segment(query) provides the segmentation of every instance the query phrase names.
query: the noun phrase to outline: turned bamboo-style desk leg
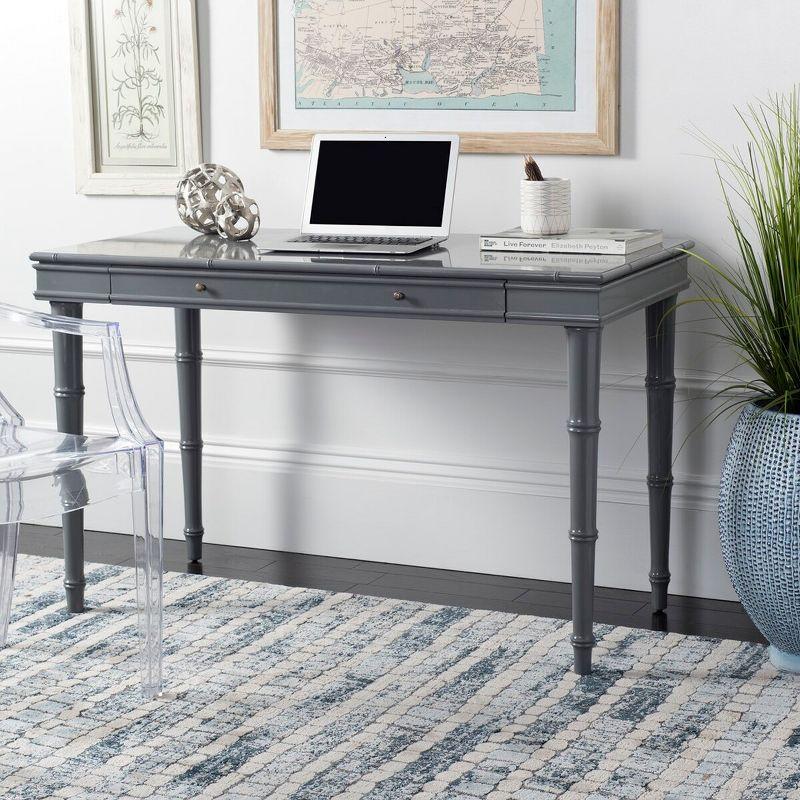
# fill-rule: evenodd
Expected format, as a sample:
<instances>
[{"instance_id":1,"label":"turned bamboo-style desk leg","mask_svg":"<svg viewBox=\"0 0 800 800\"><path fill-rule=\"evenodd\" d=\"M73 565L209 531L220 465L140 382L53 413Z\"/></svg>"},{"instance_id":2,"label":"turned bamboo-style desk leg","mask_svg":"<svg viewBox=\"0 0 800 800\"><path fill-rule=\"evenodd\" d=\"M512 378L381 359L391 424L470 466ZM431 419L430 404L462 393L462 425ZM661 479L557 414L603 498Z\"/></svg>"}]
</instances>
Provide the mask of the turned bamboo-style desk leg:
<instances>
[{"instance_id":1,"label":"turned bamboo-style desk leg","mask_svg":"<svg viewBox=\"0 0 800 800\"><path fill-rule=\"evenodd\" d=\"M78 335L53 333L54 357L54 393L56 404L57 427L60 432L83 435L83 403L85 391L83 383L83 338ZM84 511L81 509L62 515L64 549L66 602L68 613L84 612L85 579L84 566ZM82 318L83 303L52 301L50 305L53 314L77 318Z\"/></svg>"},{"instance_id":2,"label":"turned bamboo-style desk leg","mask_svg":"<svg viewBox=\"0 0 800 800\"><path fill-rule=\"evenodd\" d=\"M202 539L204 531L202 520L202 450L203 446L201 428L201 365L202 359L200 309L175 308L176 352L180 425L180 446L184 495L185 522L184 535L186 539L188 562L200 561L202 557Z\"/></svg>"},{"instance_id":3,"label":"turned bamboo-style desk leg","mask_svg":"<svg viewBox=\"0 0 800 800\"><path fill-rule=\"evenodd\" d=\"M652 611L656 613L666 609L669 579L669 545L671 498L673 479L671 470L673 433L675 319L674 310L677 300L677 294L650 305L646 309L647 371L646 381L648 438L648 474L651 568L649 575L651 586Z\"/></svg>"},{"instance_id":4,"label":"turned bamboo-style desk leg","mask_svg":"<svg viewBox=\"0 0 800 800\"><path fill-rule=\"evenodd\" d=\"M596 527L598 444L600 428L599 407L601 331L600 327L567 327L569 366L569 419L567 423L570 449L570 525L569 536L571 545L573 633L571 637L574 653L574 671L583 676L591 672L592 650L595 643L593 632L593 612L595 545L598 536Z\"/></svg>"}]
</instances>

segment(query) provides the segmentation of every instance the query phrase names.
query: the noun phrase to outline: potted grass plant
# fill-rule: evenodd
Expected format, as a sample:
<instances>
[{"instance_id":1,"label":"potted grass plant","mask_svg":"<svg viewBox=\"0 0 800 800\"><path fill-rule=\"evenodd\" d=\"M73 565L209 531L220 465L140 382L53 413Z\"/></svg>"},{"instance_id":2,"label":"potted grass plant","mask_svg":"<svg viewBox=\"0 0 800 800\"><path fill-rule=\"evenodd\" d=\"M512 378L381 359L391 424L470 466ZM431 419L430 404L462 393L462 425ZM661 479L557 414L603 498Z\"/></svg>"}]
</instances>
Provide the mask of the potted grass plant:
<instances>
[{"instance_id":1,"label":"potted grass plant","mask_svg":"<svg viewBox=\"0 0 800 800\"><path fill-rule=\"evenodd\" d=\"M740 257L738 266L724 268L698 255L705 269L694 278L701 297L720 324L718 336L736 353L739 365L751 375L724 388L716 414L740 410L722 467L719 506L719 524L723 556L733 585L746 611L770 644L770 658L778 668L800 670L800 89L774 96L737 112L748 139L747 147L729 149L700 134L715 161L730 222L734 233Z\"/></svg>"}]
</instances>

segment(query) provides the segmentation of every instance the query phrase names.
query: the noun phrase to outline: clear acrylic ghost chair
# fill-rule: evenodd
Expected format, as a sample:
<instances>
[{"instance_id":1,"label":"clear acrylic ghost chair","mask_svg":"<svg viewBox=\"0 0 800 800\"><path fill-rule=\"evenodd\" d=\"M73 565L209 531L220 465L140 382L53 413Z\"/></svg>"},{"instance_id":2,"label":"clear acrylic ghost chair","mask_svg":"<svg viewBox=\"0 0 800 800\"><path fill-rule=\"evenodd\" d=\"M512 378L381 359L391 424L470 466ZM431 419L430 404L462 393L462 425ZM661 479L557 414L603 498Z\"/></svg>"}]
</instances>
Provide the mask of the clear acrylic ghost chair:
<instances>
[{"instance_id":1,"label":"clear acrylic ghost chair","mask_svg":"<svg viewBox=\"0 0 800 800\"><path fill-rule=\"evenodd\" d=\"M133 394L124 358L118 323L84 320L35 312L0 304L0 320L64 335L88 337L100 341L108 397L117 434L113 436L83 436L26 426L21 416L0 392L0 647L6 644L9 621L20 523L68 513L111 498L130 494L132 499L138 617L141 646L142 691L148 699L162 692L162 536L163 444L145 422Z\"/></svg>"}]
</instances>

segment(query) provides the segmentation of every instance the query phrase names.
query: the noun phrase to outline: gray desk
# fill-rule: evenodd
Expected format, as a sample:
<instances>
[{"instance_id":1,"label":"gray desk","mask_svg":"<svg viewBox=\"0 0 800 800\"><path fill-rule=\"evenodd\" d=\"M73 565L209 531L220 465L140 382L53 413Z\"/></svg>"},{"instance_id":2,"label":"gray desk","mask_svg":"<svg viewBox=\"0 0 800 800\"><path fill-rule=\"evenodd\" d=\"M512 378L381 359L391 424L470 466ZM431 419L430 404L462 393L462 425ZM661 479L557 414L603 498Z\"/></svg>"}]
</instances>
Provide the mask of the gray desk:
<instances>
[{"instance_id":1,"label":"gray desk","mask_svg":"<svg viewBox=\"0 0 800 800\"><path fill-rule=\"evenodd\" d=\"M106 303L174 308L187 546L189 561L202 556L200 367L202 361L200 311L206 309L403 317L409 319L467 320L508 324L544 324L564 326L567 335L569 366L570 525L575 670L582 675L591 671L594 570L596 524L601 332L606 324L644 308L646 322L647 386L652 610L663 611L667 601L674 379L674 318L668 311L687 284L687 256L679 250L693 243L674 241L630 257L577 265L575 257L532 257L479 251L476 236L455 235L439 250L399 260L357 255L340 257L274 253L259 256L256 243L229 243L214 237L198 237L188 228L181 227L32 253L37 279L36 298L50 302L54 313L80 317L84 303ZM82 351L80 337L58 336L54 340L57 419L62 432L82 433L83 423ZM83 611L83 512L64 516L65 575L68 609Z\"/></svg>"}]
</instances>

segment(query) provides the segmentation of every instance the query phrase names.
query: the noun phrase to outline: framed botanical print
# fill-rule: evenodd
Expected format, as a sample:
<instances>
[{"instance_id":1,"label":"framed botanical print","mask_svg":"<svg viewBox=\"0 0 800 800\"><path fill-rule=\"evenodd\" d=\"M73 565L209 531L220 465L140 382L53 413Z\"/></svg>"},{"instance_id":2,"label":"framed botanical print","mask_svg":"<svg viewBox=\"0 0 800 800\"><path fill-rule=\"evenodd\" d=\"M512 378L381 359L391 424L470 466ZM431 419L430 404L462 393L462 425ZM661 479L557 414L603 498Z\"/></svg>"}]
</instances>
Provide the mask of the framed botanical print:
<instances>
[{"instance_id":1,"label":"framed botanical print","mask_svg":"<svg viewBox=\"0 0 800 800\"><path fill-rule=\"evenodd\" d=\"M195 8L194 0L70 0L71 55L76 179L76 190L85 194L119 194L164 195L174 193L176 184L188 169L202 160Z\"/></svg>"},{"instance_id":2,"label":"framed botanical print","mask_svg":"<svg viewBox=\"0 0 800 800\"><path fill-rule=\"evenodd\" d=\"M468 3L438 0L259 0L262 148L307 149L315 131L420 131L460 133L462 152L615 154L618 146L618 36L619 0L472 0Z\"/></svg>"}]
</instances>

